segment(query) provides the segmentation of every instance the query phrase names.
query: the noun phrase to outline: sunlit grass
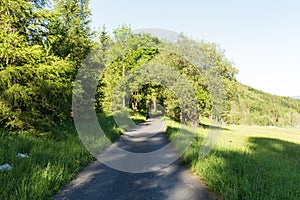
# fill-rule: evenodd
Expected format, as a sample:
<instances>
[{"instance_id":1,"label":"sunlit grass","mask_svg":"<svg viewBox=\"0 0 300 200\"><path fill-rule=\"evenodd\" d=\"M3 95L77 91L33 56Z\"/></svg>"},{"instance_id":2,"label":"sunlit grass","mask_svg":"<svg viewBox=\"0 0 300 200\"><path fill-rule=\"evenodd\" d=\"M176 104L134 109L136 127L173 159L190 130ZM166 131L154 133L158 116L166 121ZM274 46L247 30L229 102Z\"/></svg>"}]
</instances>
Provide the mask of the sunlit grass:
<instances>
[{"instance_id":1,"label":"sunlit grass","mask_svg":"<svg viewBox=\"0 0 300 200\"><path fill-rule=\"evenodd\" d=\"M253 126L225 126L223 131L211 153L206 158L199 158L198 153L200 148L203 143L203 139L207 133L207 129L201 128L197 129L197 135L190 148L186 151L182 157L182 162L187 165L201 177L206 183L211 191L221 198L226 199L300 199L300 130L272 128ZM168 126L174 129L167 128L170 137L176 133L174 127L179 127L177 123L168 121Z\"/></svg>"},{"instance_id":2,"label":"sunlit grass","mask_svg":"<svg viewBox=\"0 0 300 200\"><path fill-rule=\"evenodd\" d=\"M0 199L51 199L52 195L58 191L60 187L66 184L82 169L90 162L95 159L89 153L81 142L78 136L74 125L71 123L63 127L54 127L52 131L52 135L47 135L47 137L38 137L29 133L24 133L17 135L0 129L0 165L7 163L14 167L10 170L0 170ZM112 142L119 137L123 130L118 128L111 116L99 115L99 121ZM139 122L143 121L144 117L134 113L134 121ZM29 155L29 158L17 158L17 153L25 153ZM102 143L103 146L107 144Z\"/></svg>"},{"instance_id":3,"label":"sunlit grass","mask_svg":"<svg viewBox=\"0 0 300 200\"><path fill-rule=\"evenodd\" d=\"M44 199L50 198L53 192L58 190L61 185L64 184L78 173L89 161L93 160L93 158L84 148L74 130L73 126L60 133L64 136L63 137L55 138L42 138L29 135L31 134L13 135L1 130L0 137L1 148L0 151L0 164L8 163L13 167L10 171L4 170L0 171L0 183L1 181L0 193L1 199ZM29 158L17 158L17 153L25 153L29 155Z\"/></svg>"}]
</instances>

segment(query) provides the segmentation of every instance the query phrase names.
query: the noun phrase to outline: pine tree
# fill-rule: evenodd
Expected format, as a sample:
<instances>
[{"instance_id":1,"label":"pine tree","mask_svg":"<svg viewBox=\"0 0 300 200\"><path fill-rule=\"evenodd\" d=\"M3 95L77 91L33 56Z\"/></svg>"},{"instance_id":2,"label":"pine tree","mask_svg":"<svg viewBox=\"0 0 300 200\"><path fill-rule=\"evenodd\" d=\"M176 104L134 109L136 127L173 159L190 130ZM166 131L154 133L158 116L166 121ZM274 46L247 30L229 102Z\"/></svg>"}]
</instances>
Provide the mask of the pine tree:
<instances>
[{"instance_id":1,"label":"pine tree","mask_svg":"<svg viewBox=\"0 0 300 200\"><path fill-rule=\"evenodd\" d=\"M62 53L53 51L54 47L52 41L57 41L60 35L52 34L53 18L58 17L56 12L49 11L44 8L45 2L36 0L31 1L21 0L4 0L0 2L0 68L0 125L6 127L20 130L29 129L44 129L56 123L60 123L70 117L71 98L75 67L75 63L79 63L74 53L73 58ZM80 44L76 43L72 45L76 49L77 45L81 48ZM86 41L86 46L92 43ZM79 26L74 29L81 28L82 27Z\"/></svg>"},{"instance_id":2,"label":"pine tree","mask_svg":"<svg viewBox=\"0 0 300 200\"><path fill-rule=\"evenodd\" d=\"M90 30L90 17L91 13L88 7L88 0L54 0L53 17L49 26L49 31L48 35L49 41L51 45L51 51L57 56L61 58L68 58L73 61L75 61L75 68L78 69L83 61L90 52L93 46L91 39L94 33Z\"/></svg>"}]
</instances>

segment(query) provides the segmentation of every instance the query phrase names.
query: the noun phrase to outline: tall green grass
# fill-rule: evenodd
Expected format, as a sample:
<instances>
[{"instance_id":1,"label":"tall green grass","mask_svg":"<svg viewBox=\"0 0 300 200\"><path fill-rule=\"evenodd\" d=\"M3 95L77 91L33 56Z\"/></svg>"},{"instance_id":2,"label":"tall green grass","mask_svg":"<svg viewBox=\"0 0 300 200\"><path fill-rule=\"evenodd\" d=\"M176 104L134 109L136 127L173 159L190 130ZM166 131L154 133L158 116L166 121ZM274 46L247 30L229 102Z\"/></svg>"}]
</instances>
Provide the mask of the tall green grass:
<instances>
[{"instance_id":1,"label":"tall green grass","mask_svg":"<svg viewBox=\"0 0 300 200\"><path fill-rule=\"evenodd\" d=\"M60 187L66 184L82 169L90 162L94 160L93 156L87 151L81 142L72 123L70 123L63 127L55 127L50 131L53 133L43 134L35 134L23 132L22 134L13 134L4 130L0 130L0 165L7 163L14 167L10 170L0 170L0 199L51 199L52 195L58 191ZM99 121L112 142L119 137L123 130L118 127L111 116L99 115ZM136 114L133 117L136 122L142 122L144 117ZM17 158L17 153L25 153L29 155L29 158Z\"/></svg>"},{"instance_id":2,"label":"tall green grass","mask_svg":"<svg viewBox=\"0 0 300 200\"><path fill-rule=\"evenodd\" d=\"M199 158L198 154L200 148L204 141L204 138L207 133L207 126L202 126L197 131L195 139L190 147L184 154L181 159L182 163L188 165L193 171L197 173L204 182L208 185L209 189L222 199L234 200L237 199L247 199L251 200L256 199L300 199L300 130L277 129L273 128L242 126L231 126L225 127L216 145L210 154L204 158ZM178 126L177 122L168 121L167 134L173 138L175 134L179 134L176 130Z\"/></svg>"}]
</instances>

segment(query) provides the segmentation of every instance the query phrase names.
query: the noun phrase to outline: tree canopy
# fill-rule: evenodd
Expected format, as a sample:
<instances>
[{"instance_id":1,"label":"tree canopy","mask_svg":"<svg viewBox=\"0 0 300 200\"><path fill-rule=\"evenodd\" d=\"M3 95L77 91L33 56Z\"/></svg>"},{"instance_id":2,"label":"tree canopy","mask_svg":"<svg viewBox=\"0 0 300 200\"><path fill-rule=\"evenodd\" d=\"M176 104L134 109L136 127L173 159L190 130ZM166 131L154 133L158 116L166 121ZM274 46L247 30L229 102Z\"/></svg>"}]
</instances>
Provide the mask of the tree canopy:
<instances>
[{"instance_id":1,"label":"tree canopy","mask_svg":"<svg viewBox=\"0 0 300 200\"><path fill-rule=\"evenodd\" d=\"M35 0L34 1L22 0L5 0L0 2L0 47L1 51L0 58L0 124L5 127L15 129L30 129L47 128L54 124L59 123L69 118L71 106L72 83L75 75L76 70L81 60L87 55L92 44L88 21L87 2L83 1L54 1L54 9L44 8L47 2Z\"/></svg>"},{"instance_id":2,"label":"tree canopy","mask_svg":"<svg viewBox=\"0 0 300 200\"><path fill-rule=\"evenodd\" d=\"M121 99L121 107L127 107L135 111L143 113L158 109L159 105L165 108L164 112L170 117L177 120L185 116L181 102L188 102L191 97L185 93L180 98L173 87L163 82L147 80L145 75L152 76L146 69L152 66L158 77L169 81L182 91L191 90L197 103L195 107L199 112L201 116L210 117L230 123L287 126L294 126L299 125L300 117L300 102L289 98L273 96L242 85L235 80L237 71L226 57L224 51L217 44L191 40L182 35L175 43L167 42L145 33L134 34L129 26L122 25L114 30L112 35L108 34L104 26L98 33L92 31L90 27L90 17L91 13L88 7L88 0L56 0L52 1L40 0L1 0L0 6L0 126L14 130L47 129L54 125L71 119L72 92L77 72L84 60L91 54L97 58L96 64L103 65L105 69L101 77L91 77L95 74L90 74L87 78L100 79L94 100L97 112L112 113L113 98ZM178 79L186 80L186 85ZM177 78L171 75L177 73ZM164 77L159 75L164 72Z\"/></svg>"}]
</instances>

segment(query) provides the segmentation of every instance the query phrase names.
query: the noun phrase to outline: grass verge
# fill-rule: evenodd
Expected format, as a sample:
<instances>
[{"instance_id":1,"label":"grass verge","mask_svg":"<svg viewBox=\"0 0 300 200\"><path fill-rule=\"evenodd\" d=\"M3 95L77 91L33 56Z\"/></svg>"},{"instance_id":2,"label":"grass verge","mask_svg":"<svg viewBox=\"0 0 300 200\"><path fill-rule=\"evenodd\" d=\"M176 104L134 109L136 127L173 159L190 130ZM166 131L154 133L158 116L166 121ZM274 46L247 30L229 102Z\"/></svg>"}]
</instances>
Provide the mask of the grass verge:
<instances>
[{"instance_id":1,"label":"grass verge","mask_svg":"<svg viewBox=\"0 0 300 200\"><path fill-rule=\"evenodd\" d=\"M256 127L244 126L231 126L225 127L216 145L210 154L204 158L199 158L198 154L209 125L198 128L195 139L192 144L182 157L182 162L190 167L193 171L197 173L200 177L208 186L210 190L216 194L222 199L247 199L251 200L258 199L300 199L300 131L275 128ZM169 120L167 123L167 135L171 138L178 134L177 129L179 124Z\"/></svg>"},{"instance_id":2,"label":"grass verge","mask_svg":"<svg viewBox=\"0 0 300 200\"><path fill-rule=\"evenodd\" d=\"M4 130L0 130L0 165L7 163L14 167L10 170L0 170L0 199L51 199L52 195L58 191L60 187L68 183L82 169L90 162L94 160L93 156L87 151L81 142L77 134L74 124L71 123L63 127L54 127L51 134L44 136L35 136L26 132L17 135L8 132ZM107 136L113 141L119 137L123 130L117 127L112 116L99 115L98 119ZM145 118L135 113L132 118L136 122L141 123ZM18 153L28 154L30 158L17 158Z\"/></svg>"}]
</instances>

